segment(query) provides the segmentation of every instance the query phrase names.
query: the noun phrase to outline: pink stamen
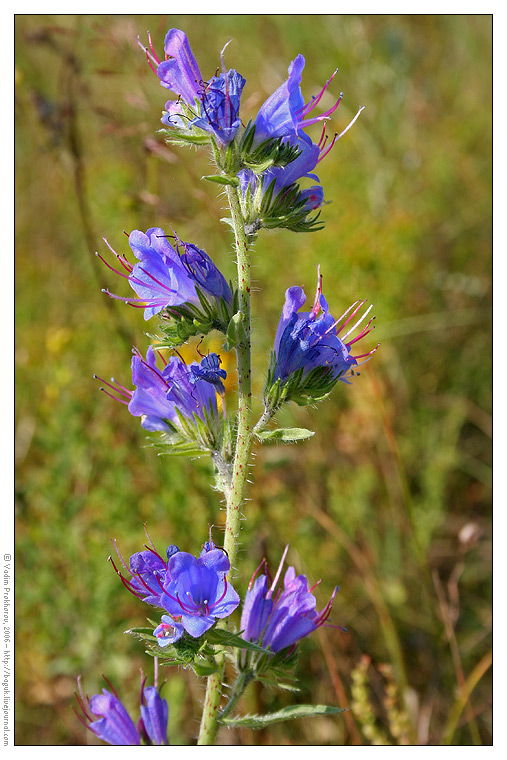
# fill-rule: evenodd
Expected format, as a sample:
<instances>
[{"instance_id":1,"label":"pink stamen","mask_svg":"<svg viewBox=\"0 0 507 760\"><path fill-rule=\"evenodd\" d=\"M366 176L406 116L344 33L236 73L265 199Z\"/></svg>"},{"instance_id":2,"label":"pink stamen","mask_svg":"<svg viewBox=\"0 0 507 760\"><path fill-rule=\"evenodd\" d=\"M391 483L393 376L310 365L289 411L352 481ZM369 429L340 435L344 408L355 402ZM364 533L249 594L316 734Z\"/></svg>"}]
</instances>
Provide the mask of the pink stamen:
<instances>
[{"instance_id":1,"label":"pink stamen","mask_svg":"<svg viewBox=\"0 0 507 760\"><path fill-rule=\"evenodd\" d=\"M349 329L347 333L343 336L342 337L342 341L345 342L345 339L361 324L373 307L373 304L371 304L366 311L354 325L354 326Z\"/></svg>"},{"instance_id":2,"label":"pink stamen","mask_svg":"<svg viewBox=\"0 0 507 760\"><path fill-rule=\"evenodd\" d=\"M358 118L360 113L366 107L360 107L360 108L355 116L342 132L339 134L335 134L331 145L327 147L325 151L321 152L318 161L319 162L327 155L337 141L346 134L346 133L352 126Z\"/></svg>"},{"instance_id":3,"label":"pink stamen","mask_svg":"<svg viewBox=\"0 0 507 760\"><path fill-rule=\"evenodd\" d=\"M328 138L325 131L326 129L326 124L324 123L322 131L321 137L318 144L319 149L323 149Z\"/></svg>"},{"instance_id":4,"label":"pink stamen","mask_svg":"<svg viewBox=\"0 0 507 760\"><path fill-rule=\"evenodd\" d=\"M380 343L378 343L376 347L369 352L361 355L354 356L353 358L356 359L363 358L371 355L376 352L376 351L380 345Z\"/></svg>"},{"instance_id":5,"label":"pink stamen","mask_svg":"<svg viewBox=\"0 0 507 760\"><path fill-rule=\"evenodd\" d=\"M157 73L157 67L160 62L154 51L150 33L148 31L149 45L150 43L151 52L143 45L138 36L137 40L138 44L145 53L146 55L147 61L151 69L155 73Z\"/></svg>"},{"instance_id":6,"label":"pink stamen","mask_svg":"<svg viewBox=\"0 0 507 760\"><path fill-rule=\"evenodd\" d=\"M278 569L273 582L269 590L266 595L266 598L271 598L271 597L281 574L282 569L287 553L288 553L289 545L287 545L282 556Z\"/></svg>"},{"instance_id":7,"label":"pink stamen","mask_svg":"<svg viewBox=\"0 0 507 760\"><path fill-rule=\"evenodd\" d=\"M155 53L152 40L151 34L148 30L147 34L148 34L149 43L151 52L155 61L156 61L159 65L160 61Z\"/></svg>"},{"instance_id":8,"label":"pink stamen","mask_svg":"<svg viewBox=\"0 0 507 760\"><path fill-rule=\"evenodd\" d=\"M116 567L114 561L110 555L107 560L112 564L115 571L120 578L123 584L127 589L127 590L138 598L142 599L143 595L139 593L131 586L130 582L126 580Z\"/></svg>"},{"instance_id":9,"label":"pink stamen","mask_svg":"<svg viewBox=\"0 0 507 760\"><path fill-rule=\"evenodd\" d=\"M368 329L376 317L375 316L370 319L370 320L359 335L355 338L347 343L347 346L350 346L359 340L373 330L375 328Z\"/></svg>"},{"instance_id":10,"label":"pink stamen","mask_svg":"<svg viewBox=\"0 0 507 760\"><path fill-rule=\"evenodd\" d=\"M110 393L104 388L100 386L99 390L103 392L114 400L118 402L128 406L129 402Z\"/></svg>"},{"instance_id":11,"label":"pink stamen","mask_svg":"<svg viewBox=\"0 0 507 760\"><path fill-rule=\"evenodd\" d=\"M363 301L357 302L357 301L341 317L336 321L335 325L337 325L341 320L350 310L354 306L358 303L359 304L337 332L338 335L354 317L358 312L364 303L366 303L366 299L361 300Z\"/></svg>"},{"instance_id":12,"label":"pink stamen","mask_svg":"<svg viewBox=\"0 0 507 760\"><path fill-rule=\"evenodd\" d=\"M317 163L324 159L331 150L336 142L338 138L338 136L336 132L335 134L332 141L328 147L324 149L324 145L323 145L317 161Z\"/></svg>"},{"instance_id":13,"label":"pink stamen","mask_svg":"<svg viewBox=\"0 0 507 760\"><path fill-rule=\"evenodd\" d=\"M153 548L144 544L143 546L149 551L162 561L163 564L167 566L167 564L165 561L157 551ZM151 542L151 540L148 535L148 538Z\"/></svg>"},{"instance_id":14,"label":"pink stamen","mask_svg":"<svg viewBox=\"0 0 507 760\"><path fill-rule=\"evenodd\" d=\"M266 558L263 558L261 562L253 574L251 578L249 583L248 590L249 591L252 589L255 578L257 574L263 565L266 565Z\"/></svg>"},{"instance_id":15,"label":"pink stamen","mask_svg":"<svg viewBox=\"0 0 507 760\"><path fill-rule=\"evenodd\" d=\"M303 106L297 117L305 115L315 108L315 106L319 103L325 92L338 72L338 69L336 69L330 78L326 83L317 96L313 96L309 102ZM343 95L340 96L343 97Z\"/></svg>"},{"instance_id":16,"label":"pink stamen","mask_svg":"<svg viewBox=\"0 0 507 760\"><path fill-rule=\"evenodd\" d=\"M320 272L320 263L318 266L318 274L317 287L314 304L312 311L316 318L320 310L320 296L322 295L323 289L322 282L323 284L323 278Z\"/></svg>"},{"instance_id":17,"label":"pink stamen","mask_svg":"<svg viewBox=\"0 0 507 760\"><path fill-rule=\"evenodd\" d=\"M123 277L127 279L130 277L112 266L96 251L96 256L100 258L103 263L112 271L119 275L119 276ZM129 273L132 272L133 268L127 269L129 268L122 263L124 267ZM119 254L115 254L118 259L120 259ZM124 260L127 265L129 263Z\"/></svg>"},{"instance_id":18,"label":"pink stamen","mask_svg":"<svg viewBox=\"0 0 507 760\"><path fill-rule=\"evenodd\" d=\"M225 586L224 591L221 597L215 602L211 605L211 609L212 609L216 606L223 600L226 595L227 591L227 579L225 573L224 576L224 582ZM209 610L206 604L207 609L207 613L205 614L209 614Z\"/></svg>"},{"instance_id":19,"label":"pink stamen","mask_svg":"<svg viewBox=\"0 0 507 760\"><path fill-rule=\"evenodd\" d=\"M113 385L109 383L102 378L95 374L93 374L94 379L98 379L109 387L113 390L121 394L126 395L130 399L133 393L133 392L128 390L119 384ZM113 380L114 383L114 379Z\"/></svg>"},{"instance_id":20,"label":"pink stamen","mask_svg":"<svg viewBox=\"0 0 507 760\"><path fill-rule=\"evenodd\" d=\"M74 692L74 694L81 709L83 713L88 721L93 722L93 719L88 713L84 703L85 701L83 696L81 692L80 693ZM86 725L82 719L76 711L77 718L85 725ZM79 684L79 678L78 681Z\"/></svg>"},{"instance_id":21,"label":"pink stamen","mask_svg":"<svg viewBox=\"0 0 507 760\"><path fill-rule=\"evenodd\" d=\"M130 568L127 565L117 546L117 544L116 539L111 539L112 542L116 552L123 566L127 572L130 572Z\"/></svg>"},{"instance_id":22,"label":"pink stamen","mask_svg":"<svg viewBox=\"0 0 507 760\"><path fill-rule=\"evenodd\" d=\"M119 699L118 694L116 690L112 684L107 677L103 674L102 673L102 678L104 679L111 689L116 698Z\"/></svg>"}]
</instances>

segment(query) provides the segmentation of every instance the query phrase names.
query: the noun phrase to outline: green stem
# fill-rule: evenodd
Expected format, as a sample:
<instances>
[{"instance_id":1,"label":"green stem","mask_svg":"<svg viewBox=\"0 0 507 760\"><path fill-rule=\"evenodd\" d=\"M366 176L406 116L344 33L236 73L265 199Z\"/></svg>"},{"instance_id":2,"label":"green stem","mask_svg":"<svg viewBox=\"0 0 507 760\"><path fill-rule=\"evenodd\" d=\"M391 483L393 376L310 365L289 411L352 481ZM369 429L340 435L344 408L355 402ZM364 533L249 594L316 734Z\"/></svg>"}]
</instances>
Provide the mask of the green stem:
<instances>
[{"instance_id":1,"label":"green stem","mask_svg":"<svg viewBox=\"0 0 507 760\"><path fill-rule=\"evenodd\" d=\"M231 711L234 708L244 692L247 686L255 676L251 671L241 672L234 685L232 693L226 706L220 714L220 719L225 718Z\"/></svg>"},{"instance_id":2,"label":"green stem","mask_svg":"<svg viewBox=\"0 0 507 760\"><path fill-rule=\"evenodd\" d=\"M251 395L250 288L251 279L250 270L250 256L238 192L236 188L227 185L226 190L232 217L237 261L238 283L238 305L242 320L244 339L236 346L238 377L238 424L235 454L229 488L224 491L227 505L224 545L231 565L231 575L234 571L238 548L241 516L253 439L252 428ZM224 673L224 656L221 654L216 657L220 669L208 678L205 701L198 741L198 745L213 745L217 733L222 681Z\"/></svg>"}]
</instances>

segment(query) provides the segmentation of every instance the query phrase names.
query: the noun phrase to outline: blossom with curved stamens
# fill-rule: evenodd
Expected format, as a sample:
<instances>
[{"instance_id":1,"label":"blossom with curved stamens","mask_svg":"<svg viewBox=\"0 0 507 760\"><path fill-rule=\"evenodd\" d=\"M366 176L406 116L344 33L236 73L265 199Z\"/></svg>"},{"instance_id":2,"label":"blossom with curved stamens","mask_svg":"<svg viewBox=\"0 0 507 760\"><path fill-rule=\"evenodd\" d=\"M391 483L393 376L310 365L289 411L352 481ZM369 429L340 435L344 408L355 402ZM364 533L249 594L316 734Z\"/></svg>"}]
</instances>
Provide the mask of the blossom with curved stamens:
<instances>
[{"instance_id":1,"label":"blossom with curved stamens","mask_svg":"<svg viewBox=\"0 0 507 760\"><path fill-rule=\"evenodd\" d=\"M255 143L271 138L288 137L296 137L301 136L302 130L316 123L328 120L333 112L337 109L343 97L343 92L333 106L317 116L308 116L318 104L337 73L337 68L317 96L313 96L306 104L300 88L305 61L304 57L300 54L291 63L288 70L289 77L262 105L255 120Z\"/></svg>"},{"instance_id":2,"label":"blossom with curved stamens","mask_svg":"<svg viewBox=\"0 0 507 760\"><path fill-rule=\"evenodd\" d=\"M332 603L339 589L336 587L326 607L320 612L316 612L316 599L308 585L305 575L296 576L294 567L289 567L284 576L284 589L275 591L288 549L287 546L274 579L268 588L268 576L266 572L255 579L255 573L251 580L244 602L241 621L242 637L247 641L255 642L275 653L292 646L298 641L326 623L330 615Z\"/></svg>"},{"instance_id":3,"label":"blossom with curved stamens","mask_svg":"<svg viewBox=\"0 0 507 760\"><path fill-rule=\"evenodd\" d=\"M199 67L191 49L186 34L178 29L170 29L166 35L164 44L165 60L160 62L154 51L150 36L150 49L143 47L150 65L160 79L162 86L178 94L178 101L168 100L162 122L171 127L191 129L195 127L213 134L221 145L225 145L232 141L241 123L239 116L240 99L246 81L234 68L226 71L223 59L223 50L221 57L223 72L205 81L202 76ZM181 100L189 107L191 116L185 113Z\"/></svg>"},{"instance_id":4,"label":"blossom with curved stamens","mask_svg":"<svg viewBox=\"0 0 507 760\"><path fill-rule=\"evenodd\" d=\"M167 578L168 568L168 560L179 551L179 547L172 545L168 546L166 550L167 561L157 552L154 546L145 545L145 550L135 553L130 557L128 566L117 546L115 541L113 541L117 555L124 569L131 577L127 580L118 569L113 559L109 557L115 571L120 578L123 584L133 595L154 606L161 606L160 598L163 591L163 584Z\"/></svg>"},{"instance_id":5,"label":"blossom with curved stamens","mask_svg":"<svg viewBox=\"0 0 507 760\"><path fill-rule=\"evenodd\" d=\"M99 738L111 746L140 746L142 739L145 744L159 746L168 745L167 731L168 715L168 706L166 700L161 698L156 687L144 687L144 678L141 685L141 694L140 717L137 727L132 720L111 683L105 679L112 690L103 689L101 694L96 694L89 698L84 695L78 678L79 693L75 694L76 698L84 716L84 720L76 713L81 722Z\"/></svg>"},{"instance_id":6,"label":"blossom with curved stamens","mask_svg":"<svg viewBox=\"0 0 507 760\"><path fill-rule=\"evenodd\" d=\"M141 417L141 426L150 432L159 431L167 432L171 430L169 423L176 427L181 427L179 413L192 420L195 413L202 419L209 410L217 418L218 412L216 393L222 391L218 384L220 377L226 377L226 370L213 371L203 364L205 356L200 365L195 362L187 366L179 356L170 357L161 371L156 364L157 359L154 349L150 346L144 359L138 350L134 349L131 363L133 391L123 387L113 379L110 384L97 376L109 389L101 388L104 392L115 400L126 404L131 415Z\"/></svg>"},{"instance_id":7,"label":"blossom with curved stamens","mask_svg":"<svg viewBox=\"0 0 507 760\"><path fill-rule=\"evenodd\" d=\"M186 552L179 552L170 559L168 565L169 572L164 587L164 592L161 599L163 607L174 618L180 618L183 627L192 637L197 638L207 631L218 619L227 617L236 609L240 601L238 595L226 578L230 565L227 555L220 549L215 548L201 552L199 559Z\"/></svg>"},{"instance_id":8,"label":"blossom with curved stamens","mask_svg":"<svg viewBox=\"0 0 507 760\"><path fill-rule=\"evenodd\" d=\"M280 378L282 384L295 371L303 369L303 377L317 367L328 367L333 377L347 383L355 372L354 367L359 365L358 359L369 357L377 350L378 346L367 353L353 356L350 352L351 346L371 331L374 317L370 318L357 336L350 340L346 340L369 315L372 305L367 309L353 326L340 338L341 333L359 312L365 301L357 301L337 320L330 314L328 304L322 293L322 278L319 270L316 296L312 310L308 312L298 312L307 299L302 288L295 286L286 290L286 298L275 340L276 365L274 370L273 382Z\"/></svg>"},{"instance_id":9,"label":"blossom with curved stamens","mask_svg":"<svg viewBox=\"0 0 507 760\"><path fill-rule=\"evenodd\" d=\"M108 245L125 271L116 270L101 256L97 254L111 270L128 280L137 297L124 297L111 293L107 288L103 291L112 298L123 301L132 306L144 309L145 321L164 310L171 314L172 308L188 304L199 307L200 301L196 288L215 306L219 308L221 299L231 306L233 299L233 294L225 279L208 255L193 244L183 242L176 238L175 246L172 246L162 228L149 228L145 234L139 230L135 230L129 234L129 246L139 262L132 266L125 257L118 254Z\"/></svg>"}]
</instances>

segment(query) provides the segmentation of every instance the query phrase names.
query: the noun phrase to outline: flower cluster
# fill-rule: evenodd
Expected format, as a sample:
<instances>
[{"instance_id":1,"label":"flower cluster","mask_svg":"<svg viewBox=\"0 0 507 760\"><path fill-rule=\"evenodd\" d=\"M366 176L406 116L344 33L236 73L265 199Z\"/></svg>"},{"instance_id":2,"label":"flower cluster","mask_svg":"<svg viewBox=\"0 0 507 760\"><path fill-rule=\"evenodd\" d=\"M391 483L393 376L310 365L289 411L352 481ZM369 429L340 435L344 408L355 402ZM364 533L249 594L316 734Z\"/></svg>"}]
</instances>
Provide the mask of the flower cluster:
<instances>
[{"instance_id":1,"label":"flower cluster","mask_svg":"<svg viewBox=\"0 0 507 760\"><path fill-rule=\"evenodd\" d=\"M202 420L216 419L218 415L217 400L217 392L221 394L225 391L222 381L226 376L226 371L219 368L219 357L214 353L202 358L201 363L194 362L188 365L178 356L170 357L167 362L162 358L165 365L161 371L157 367L157 356L152 346L149 346L145 360L138 350L134 349L131 364L133 391L121 385L112 378L110 383L101 379L109 389L100 388L108 395L127 406L130 413L141 418L141 426L150 432L157 431L169 432L181 428L182 416L192 421L196 416Z\"/></svg>"},{"instance_id":2,"label":"flower cluster","mask_svg":"<svg viewBox=\"0 0 507 760\"><path fill-rule=\"evenodd\" d=\"M165 60L161 62L155 53L150 37L150 50L144 48L148 61L160 80L162 86L172 91L178 96L178 100L169 100L166 104L162 122L167 126L191 134L199 130L212 134L220 145L226 145L232 141L240 125L239 110L241 95L246 80L235 70L225 71L222 54L222 73L204 81L185 33L177 29L170 29L166 35L164 44Z\"/></svg>"},{"instance_id":3,"label":"flower cluster","mask_svg":"<svg viewBox=\"0 0 507 760\"><path fill-rule=\"evenodd\" d=\"M252 577L244 602L241 620L242 638L259 644L275 653L293 646L300 640L325 624L329 617L333 601L338 590L337 586L326 606L321 612L316 612L316 599L312 593L314 586L310 589L306 577L302 575L297 576L294 567L289 567L284 576L284 590L276 589L288 549L286 548L274 579L270 584L267 573L256 578Z\"/></svg>"},{"instance_id":4,"label":"flower cluster","mask_svg":"<svg viewBox=\"0 0 507 760\"><path fill-rule=\"evenodd\" d=\"M322 277L319 270L316 294L312 310L308 312L299 311L306 301L304 290L299 285L287 289L283 308L276 335L272 360L265 391L265 406L274 409L283 401L293 400L300 404L305 404L322 398L327 395L338 380L349 383L351 377L358 373L356 368L368 360L377 349L379 344L367 353L351 355L351 346L371 332L374 317L370 317L366 324L355 337L350 337L367 318L372 308L371 304L351 327L347 326L358 314L366 301L355 301L337 320L331 315L328 304L322 292ZM340 335L347 328L346 333Z\"/></svg>"},{"instance_id":5,"label":"flower cluster","mask_svg":"<svg viewBox=\"0 0 507 760\"><path fill-rule=\"evenodd\" d=\"M310 215L324 203L323 188L318 184L306 189L300 188L299 181L307 178L318 183L319 177L313 173L319 163L357 119L362 108L340 134L336 133L329 143L325 131L326 124L342 100L343 92L333 106L317 115L313 114L336 75L335 71L316 96L305 102L300 87L306 59L300 54L290 63L287 79L265 101L254 120L241 131L239 113L240 101L245 79L235 70L226 71L221 54L222 73L204 81L185 32L171 28L164 39L165 60L159 61L149 36L149 48L144 47L148 62L164 87L174 92L179 98L167 101L162 119L169 141L206 143L210 134L220 147L228 147L234 141L237 150L228 153L223 168L235 174L241 190L243 213L248 233L253 236L260 228L284 227L298 231L319 230L318 216ZM319 142L315 145L304 130L317 123L325 124Z\"/></svg>"},{"instance_id":6,"label":"flower cluster","mask_svg":"<svg viewBox=\"0 0 507 760\"><path fill-rule=\"evenodd\" d=\"M168 706L166 700L161 697L156 687L145 687L144 678L141 685L141 693L140 716L137 726L135 725L112 685L106 680L112 691L103 689L101 694L96 694L89 698L84 695L81 686L80 679L78 679L79 692L76 697L85 719L78 716L82 723L100 739L110 745L121 746L138 746L143 743L149 745L160 746L169 744L167 735L168 713Z\"/></svg>"},{"instance_id":7,"label":"flower cluster","mask_svg":"<svg viewBox=\"0 0 507 760\"><path fill-rule=\"evenodd\" d=\"M145 321L157 316L163 337L143 355L134 348L131 363L132 389L112 379L100 389L126 406L148 432L156 432L164 453L200 455L203 451L210 454L216 470L216 488L224 493L227 509L226 550L218 548L209 537L198 557L172 544L161 554L150 540L126 562L116 548L120 564L109 558L127 591L161 612L160 624L149 619L150 628L134 628L129 632L146 642L157 663L191 666L198 675L225 675L214 645L237 648L239 676L221 715L204 711L201 737L210 742L218 723L233 709L249 681L281 666L288 671L297 642L328 622L338 586L324 608L318 611L314 588L291 565L282 576L287 546L273 580L264 559L252 578L243 602L240 632L218 623L236 611L241 599L227 578L236 560L240 513L253 440L290 442L310 437L314 432L299 428L263 429L283 403L290 400L302 405L324 398L338 381L347 382L378 348L357 355L353 346L373 329L372 305L364 310L365 300L356 301L336 320L324 296L319 267L315 299L309 311L302 311L307 295L299 285L288 288L275 339L264 394L264 413L254 427L245 397L250 370L250 275L249 244L261 227L309 231L320 228L319 209L324 203L324 192L315 169L358 118L361 108L346 128L327 143L326 124L342 100L343 94L326 110L316 111L336 74L336 70L317 95L305 102L300 85L306 60L300 54L289 64L288 77L265 101L254 118L244 126L239 115L245 79L234 69L226 69L222 50L220 72L205 80L184 32L171 28L165 37L163 61L156 54L150 37L145 53L162 86L176 95L165 103L162 132L170 142L210 146L218 173L204 178L225 186L232 219L228 219L235 232L239 287L235 290L205 251L158 227L130 232L128 238L134 264L108 246L118 261L117 269L100 256L109 269L127 280L135 295L123 296L105 290L106 295L143 311ZM155 687L146 687L142 681L139 722L135 725L113 687L91 697L76 694L87 728L111 745L167 744L168 706ZM239 398L237 419L225 413L225 382L227 374L217 353L202 354L197 346L200 360L187 364L175 349L189 338L215 329L227 337L223 350L237 349ZM319 142L315 144L305 130L318 123L324 125ZM210 696L218 707L218 693ZM162 350L172 350L168 359Z\"/></svg>"},{"instance_id":8,"label":"flower cluster","mask_svg":"<svg viewBox=\"0 0 507 760\"><path fill-rule=\"evenodd\" d=\"M132 576L127 580L113 564L125 587L140 599L169 613L162 617L162 622L153 632L162 647L175 642L186 632L193 638L198 638L213 626L217 619L228 617L239 605L239 596L227 580L230 564L227 555L210 541L205 544L198 558L173 546L167 547L167 562L152 548L147 545L146 550L132 555L128 566L119 554L122 563Z\"/></svg>"},{"instance_id":9,"label":"flower cluster","mask_svg":"<svg viewBox=\"0 0 507 760\"><path fill-rule=\"evenodd\" d=\"M129 246L139 262L132 266L128 260L111 249L125 272L121 272L110 265L100 256L102 260L111 270L128 280L137 297L124 297L113 294L107 289L103 289L110 297L123 301L132 306L144 309L144 318L147 320L163 311L169 316L179 316L182 307L200 309L204 297L209 308L215 314L219 327L223 318L222 303L231 308L233 301L233 294L229 285L209 256L195 245L182 242L175 235L175 246L170 244L168 237L160 227L149 228L146 233L136 230L129 234Z\"/></svg>"}]
</instances>

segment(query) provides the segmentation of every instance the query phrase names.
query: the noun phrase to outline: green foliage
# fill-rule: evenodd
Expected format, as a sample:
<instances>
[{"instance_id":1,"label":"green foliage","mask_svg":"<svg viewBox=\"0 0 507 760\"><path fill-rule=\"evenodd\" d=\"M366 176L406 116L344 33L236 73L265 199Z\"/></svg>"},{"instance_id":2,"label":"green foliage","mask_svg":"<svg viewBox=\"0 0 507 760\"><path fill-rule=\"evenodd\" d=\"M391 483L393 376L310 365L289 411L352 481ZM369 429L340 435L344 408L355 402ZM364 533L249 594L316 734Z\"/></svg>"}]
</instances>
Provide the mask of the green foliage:
<instances>
[{"instance_id":1,"label":"green foliage","mask_svg":"<svg viewBox=\"0 0 507 760\"><path fill-rule=\"evenodd\" d=\"M263 443L274 443L278 442L285 443L291 443L308 439L315 435L315 432L304 428L279 428L268 431L261 431L256 434L257 438Z\"/></svg>"},{"instance_id":2,"label":"green foliage","mask_svg":"<svg viewBox=\"0 0 507 760\"><path fill-rule=\"evenodd\" d=\"M227 726L240 728L261 729L273 724L298 718L337 715L345 710L323 705L307 705L301 704L296 706L284 708L274 713L269 713L261 715L250 715L232 718L222 718L220 722Z\"/></svg>"},{"instance_id":3,"label":"green foliage","mask_svg":"<svg viewBox=\"0 0 507 760\"><path fill-rule=\"evenodd\" d=\"M95 388L93 372L129 384L131 346L143 343L138 313L100 294L109 276L93 255L105 234L116 249L125 231L173 222L183 237L205 248L228 278L233 272L230 231L215 221L222 188L198 180L210 171L206 150L186 152L153 138L166 97L134 41L146 29L161 42L170 24L187 30L203 72L215 72L221 47L231 36L230 61L247 79L244 98L256 99L245 120L286 76L288 63L301 51L306 58L302 92L308 101L338 64L337 89L346 93L328 128L339 132L363 103L367 110L320 165L318 173L334 211L317 237L274 231L258 236L255 252L254 330L254 408L260 417L264 373L286 287L298 284L313 292L316 265L320 262L332 314L361 296L374 301L380 350L350 387L338 382L328 400L314 408L286 404L277 411L276 426L310 428L319 432L306 446L258 446L243 526L243 552L235 586L241 595L263 556L276 563L280 546L290 542L289 562L320 583L315 592L320 605L340 583L331 622L349 627L348 635L330 628L302 642L297 669L299 696L268 689L247 691L240 706L241 713L275 713L296 701L345 705L336 694L340 682L350 703L352 675L363 654L392 666L401 701L408 699L412 743L469 745L475 725L483 745L491 742L491 670L485 670L448 737L446 726L463 701L451 648L457 647L465 678L486 658L491 646L491 26L488 16L308 16L243 15L168 16L16 16L16 597L16 742L27 745L78 745L90 740L70 711L76 674L83 673L89 694L100 690L101 672L137 700L140 667L151 676L139 643L119 632L143 622L146 607L126 591L106 561L115 536L125 556L141 548L144 522L159 548L173 542L192 552L212 525L218 541L224 518L210 484L211 458L157 457L137 420ZM262 742L306 746L369 743L353 710L343 714L268 726ZM193 744L203 698L189 671L164 668L173 744ZM374 671L369 674L375 723L385 735L391 729ZM246 728L230 727L228 739L240 745L257 741ZM188 361L197 360L196 336L180 349ZM449 643L442 619L448 612L456 643ZM439 603L432 578L441 578L445 595ZM276 58L267 58L266 40L276 40ZM211 332L201 350L220 348Z\"/></svg>"}]
</instances>

